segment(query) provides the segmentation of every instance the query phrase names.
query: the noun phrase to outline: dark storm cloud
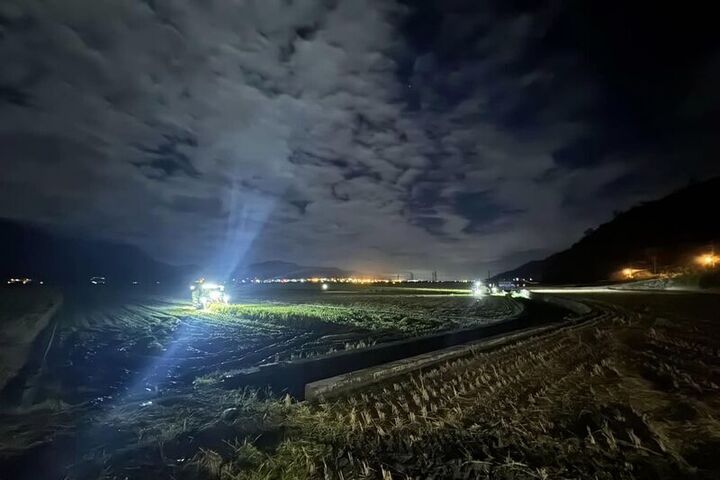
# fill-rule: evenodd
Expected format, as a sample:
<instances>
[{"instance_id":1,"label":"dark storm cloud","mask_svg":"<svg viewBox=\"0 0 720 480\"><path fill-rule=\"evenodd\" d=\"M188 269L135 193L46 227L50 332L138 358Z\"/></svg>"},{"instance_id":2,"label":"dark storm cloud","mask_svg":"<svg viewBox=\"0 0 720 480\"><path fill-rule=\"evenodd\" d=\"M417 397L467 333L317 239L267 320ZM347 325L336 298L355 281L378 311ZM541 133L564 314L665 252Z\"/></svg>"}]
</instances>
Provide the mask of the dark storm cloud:
<instances>
[{"instance_id":1,"label":"dark storm cloud","mask_svg":"<svg viewBox=\"0 0 720 480\"><path fill-rule=\"evenodd\" d=\"M289 201L289 203L297 208L300 213L304 215L306 213L307 209L311 202L307 200L293 200Z\"/></svg>"},{"instance_id":2,"label":"dark storm cloud","mask_svg":"<svg viewBox=\"0 0 720 480\"><path fill-rule=\"evenodd\" d=\"M18 106L25 107L30 105L29 99L29 95L21 89L12 86L6 85L0 85L0 103L4 102Z\"/></svg>"},{"instance_id":3,"label":"dark storm cloud","mask_svg":"<svg viewBox=\"0 0 720 480\"><path fill-rule=\"evenodd\" d=\"M207 217L223 216L223 205L221 199L214 197L197 197L186 195L177 195L172 199L171 208L184 212L200 214Z\"/></svg>"},{"instance_id":4,"label":"dark storm cloud","mask_svg":"<svg viewBox=\"0 0 720 480\"><path fill-rule=\"evenodd\" d=\"M686 10L677 15L660 7L649 11L633 7L616 12L600 2L531 4L424 1L412 2L414 14L408 18L405 29L414 50L413 65L404 72L411 89L407 102L432 134L441 159L419 175L436 179L432 191L422 191L411 204L419 216L427 215L427 209L453 219L444 206L455 204L454 214L466 221L462 233L476 233L479 241L497 239L510 246L505 251L520 251L522 244L547 250L568 244L583 228L608 218L611 211L661 194L693 177L718 172L710 154L718 148L709 132L694 137L702 147L693 147L690 122L679 120L677 106L683 98L704 95L698 87L683 89L702 66L704 78L718 74L709 66L717 56L718 38L713 36L711 23L701 12ZM506 265L509 256L494 263ZM626 28L617 28L617 17Z\"/></svg>"},{"instance_id":5,"label":"dark storm cloud","mask_svg":"<svg viewBox=\"0 0 720 480\"><path fill-rule=\"evenodd\" d=\"M523 210L515 209L510 209L501 204L496 203L493 199L492 192L486 191L479 192L465 192L457 194L455 198L455 208L459 215L469 219L470 221L463 231L468 232L481 232L501 220L509 221L512 216L523 213Z\"/></svg>"},{"instance_id":6,"label":"dark storm cloud","mask_svg":"<svg viewBox=\"0 0 720 480\"><path fill-rule=\"evenodd\" d=\"M187 151L197 148L197 141L193 134L184 134L182 135L164 135L164 138L157 147L141 147L140 150L145 154L146 160L140 160L133 163L138 167L147 172L149 177L154 178L162 178L180 173L196 178L200 175L193 165L191 158L192 151Z\"/></svg>"},{"instance_id":7,"label":"dark storm cloud","mask_svg":"<svg viewBox=\"0 0 720 480\"><path fill-rule=\"evenodd\" d=\"M428 233L439 236L444 235L443 228L445 224L445 219L441 217L437 216L427 216L417 215L413 216L411 222L415 225L419 226L426 230Z\"/></svg>"},{"instance_id":8,"label":"dark storm cloud","mask_svg":"<svg viewBox=\"0 0 720 480\"><path fill-rule=\"evenodd\" d=\"M601 163L606 152L606 148L603 144L603 138L588 136L579 138L573 142L553 152L553 159L557 165L566 168L582 168L596 164Z\"/></svg>"},{"instance_id":9,"label":"dark storm cloud","mask_svg":"<svg viewBox=\"0 0 720 480\"><path fill-rule=\"evenodd\" d=\"M590 225L607 218L612 211L663 191L710 169L708 141L720 104L713 81L720 73L708 24L686 34L687 18L660 11L661 25L644 25L644 12L628 8L625 29L616 29L615 13L585 2L520 5L524 2L421 1L401 2L390 0L201 2L90 0L57 3L34 0L9 0L0 4L0 167L11 174L0 178L0 214L132 242L170 260L225 264L275 258L369 270L436 270L464 274L511 266L514 259L564 246ZM672 26L685 32L674 41L659 37ZM683 158L683 171L670 167L648 167Z\"/></svg>"}]
</instances>

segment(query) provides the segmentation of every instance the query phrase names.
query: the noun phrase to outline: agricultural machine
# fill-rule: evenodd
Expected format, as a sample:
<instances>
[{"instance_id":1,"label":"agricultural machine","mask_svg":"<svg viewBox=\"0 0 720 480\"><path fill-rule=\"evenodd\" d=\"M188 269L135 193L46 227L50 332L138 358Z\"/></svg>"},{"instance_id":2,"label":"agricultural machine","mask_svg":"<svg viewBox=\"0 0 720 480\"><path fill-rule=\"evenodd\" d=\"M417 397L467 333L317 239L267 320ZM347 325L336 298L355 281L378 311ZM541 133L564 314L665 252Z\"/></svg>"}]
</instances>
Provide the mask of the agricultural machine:
<instances>
[{"instance_id":1,"label":"agricultural machine","mask_svg":"<svg viewBox=\"0 0 720 480\"><path fill-rule=\"evenodd\" d=\"M217 283L207 282L203 279L200 279L192 284L190 288L192 293L192 302L193 306L199 309L204 309L213 304L227 304L229 300L229 296L225 291L225 287L222 285Z\"/></svg>"}]
</instances>

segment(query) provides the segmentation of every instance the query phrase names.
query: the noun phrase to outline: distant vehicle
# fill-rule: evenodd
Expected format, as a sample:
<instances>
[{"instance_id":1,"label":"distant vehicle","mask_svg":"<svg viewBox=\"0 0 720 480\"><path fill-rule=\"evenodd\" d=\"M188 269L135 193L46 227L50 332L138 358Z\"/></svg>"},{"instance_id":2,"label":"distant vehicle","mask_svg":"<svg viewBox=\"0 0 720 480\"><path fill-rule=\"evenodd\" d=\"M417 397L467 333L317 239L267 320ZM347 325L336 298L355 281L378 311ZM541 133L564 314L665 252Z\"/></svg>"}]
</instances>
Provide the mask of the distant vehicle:
<instances>
[{"instance_id":1,"label":"distant vehicle","mask_svg":"<svg viewBox=\"0 0 720 480\"><path fill-rule=\"evenodd\" d=\"M497 295L510 295L514 297L530 298L530 291L525 288L527 286L527 282L523 279L517 278L511 281L501 281L491 287L492 294Z\"/></svg>"},{"instance_id":2,"label":"distant vehicle","mask_svg":"<svg viewBox=\"0 0 720 480\"><path fill-rule=\"evenodd\" d=\"M472 292L473 296L478 297L482 297L486 295L490 292L489 288L483 282L479 281L475 281L474 283L473 281Z\"/></svg>"},{"instance_id":3,"label":"distant vehicle","mask_svg":"<svg viewBox=\"0 0 720 480\"><path fill-rule=\"evenodd\" d=\"M497 287L500 291L509 292L516 290L519 286L513 281L502 281L498 282Z\"/></svg>"},{"instance_id":4,"label":"distant vehicle","mask_svg":"<svg viewBox=\"0 0 720 480\"><path fill-rule=\"evenodd\" d=\"M91 277L90 282L91 284L96 285L105 285L106 283L106 278L101 276L93 276L95 277Z\"/></svg>"},{"instance_id":5,"label":"distant vehicle","mask_svg":"<svg viewBox=\"0 0 720 480\"><path fill-rule=\"evenodd\" d=\"M229 295L225 291L225 287L220 284L205 281L204 279L200 279L192 284L190 287L192 294L192 303L195 308L204 309L213 304L227 304L229 300Z\"/></svg>"}]
</instances>

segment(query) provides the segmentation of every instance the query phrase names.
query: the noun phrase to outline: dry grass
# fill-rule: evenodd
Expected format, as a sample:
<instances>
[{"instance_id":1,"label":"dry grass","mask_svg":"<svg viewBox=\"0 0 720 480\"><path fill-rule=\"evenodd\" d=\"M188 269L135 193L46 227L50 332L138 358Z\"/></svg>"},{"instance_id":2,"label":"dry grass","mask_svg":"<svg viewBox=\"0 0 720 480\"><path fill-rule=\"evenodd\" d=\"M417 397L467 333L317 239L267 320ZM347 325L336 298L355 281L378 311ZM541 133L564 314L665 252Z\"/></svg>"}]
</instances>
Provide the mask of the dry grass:
<instances>
[{"instance_id":1,"label":"dry grass","mask_svg":"<svg viewBox=\"0 0 720 480\"><path fill-rule=\"evenodd\" d=\"M77 465L71 478L154 478L245 480L256 479L406 479L435 478L552 479L559 478L628 479L720 478L720 422L720 327L713 313L680 310L683 318L673 317L661 297L659 311L647 307L648 298L636 296L619 306L598 303L588 322L485 352L478 352L323 403L297 403L288 397L277 398L258 391L224 391L199 381L193 396L177 403L159 404L141 410L119 409L103 419L111 429L126 429L136 439L105 457L99 444L95 457L89 456L86 465Z\"/></svg>"},{"instance_id":2,"label":"dry grass","mask_svg":"<svg viewBox=\"0 0 720 480\"><path fill-rule=\"evenodd\" d=\"M241 478L523 478L532 479L559 478L717 478L720 467L711 452L720 444L717 374L719 362L717 336L701 335L688 326L669 323L615 308L605 308L602 316L585 325L458 360L327 403L297 406L289 411L284 423L288 426L286 439L254 470L243 469ZM717 333L718 326L700 323L704 331Z\"/></svg>"}]
</instances>

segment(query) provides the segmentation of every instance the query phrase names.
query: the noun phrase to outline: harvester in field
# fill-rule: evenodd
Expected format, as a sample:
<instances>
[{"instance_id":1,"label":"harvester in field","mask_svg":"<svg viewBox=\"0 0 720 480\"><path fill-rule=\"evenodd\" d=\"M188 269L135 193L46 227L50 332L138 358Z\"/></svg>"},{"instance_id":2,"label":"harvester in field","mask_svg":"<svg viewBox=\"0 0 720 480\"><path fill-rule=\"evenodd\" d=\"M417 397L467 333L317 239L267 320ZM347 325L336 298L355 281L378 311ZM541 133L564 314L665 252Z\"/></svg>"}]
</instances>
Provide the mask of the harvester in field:
<instances>
[{"instance_id":1,"label":"harvester in field","mask_svg":"<svg viewBox=\"0 0 720 480\"><path fill-rule=\"evenodd\" d=\"M225 291L224 285L211 282L207 282L202 278L190 285L192 296L192 303L195 308L204 309L213 304L227 304L229 300L229 296Z\"/></svg>"},{"instance_id":2,"label":"harvester in field","mask_svg":"<svg viewBox=\"0 0 720 480\"><path fill-rule=\"evenodd\" d=\"M476 297L483 297L490 293L489 287L481 281L474 281L472 287L472 295Z\"/></svg>"}]
</instances>

